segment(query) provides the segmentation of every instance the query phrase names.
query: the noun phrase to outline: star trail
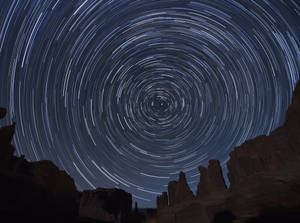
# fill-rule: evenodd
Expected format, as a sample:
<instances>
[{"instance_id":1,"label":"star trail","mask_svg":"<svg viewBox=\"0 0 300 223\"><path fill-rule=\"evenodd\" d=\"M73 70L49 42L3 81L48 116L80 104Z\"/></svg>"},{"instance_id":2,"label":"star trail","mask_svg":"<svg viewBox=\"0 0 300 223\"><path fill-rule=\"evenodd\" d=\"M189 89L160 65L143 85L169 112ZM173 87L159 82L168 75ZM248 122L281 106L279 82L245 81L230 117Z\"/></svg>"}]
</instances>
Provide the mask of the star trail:
<instances>
[{"instance_id":1,"label":"star trail","mask_svg":"<svg viewBox=\"0 0 300 223\"><path fill-rule=\"evenodd\" d=\"M72 0L10 0L0 0L0 106L8 107L8 117L2 122L8 124L13 121L17 123L14 141L17 156L23 154L30 161L49 159L72 176L79 190L101 187L121 188L131 193L141 207L155 206L155 196L166 190L167 182L178 178L179 171L185 171L190 188L195 191L199 178L198 165L207 165L209 159L219 159L226 173L225 163L234 147L255 136L268 133L283 123L286 111L291 101L292 92L299 78L300 52L300 2L296 0L144 0Z\"/></svg>"}]
</instances>

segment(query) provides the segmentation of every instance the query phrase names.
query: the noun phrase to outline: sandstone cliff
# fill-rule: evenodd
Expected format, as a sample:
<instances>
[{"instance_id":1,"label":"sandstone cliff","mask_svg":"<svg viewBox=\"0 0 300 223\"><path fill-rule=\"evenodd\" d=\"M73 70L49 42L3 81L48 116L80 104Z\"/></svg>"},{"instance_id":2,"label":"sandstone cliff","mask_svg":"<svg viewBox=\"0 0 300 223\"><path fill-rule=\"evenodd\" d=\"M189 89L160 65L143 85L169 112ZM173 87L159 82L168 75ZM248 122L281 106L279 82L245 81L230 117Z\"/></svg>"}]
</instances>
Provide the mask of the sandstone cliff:
<instances>
[{"instance_id":1,"label":"sandstone cliff","mask_svg":"<svg viewBox=\"0 0 300 223\"><path fill-rule=\"evenodd\" d=\"M203 197L215 192L222 191L223 193L226 189L226 186L225 181L223 177L222 170L220 164L218 160L211 160L210 159L208 168L202 167L204 166L199 166L200 177L200 181L198 185L197 194L197 199L201 199L201 197Z\"/></svg>"},{"instance_id":2,"label":"sandstone cliff","mask_svg":"<svg viewBox=\"0 0 300 223\"><path fill-rule=\"evenodd\" d=\"M191 200L195 197L194 196L187 183L185 175L183 172L180 172L178 181L171 181L168 185L168 191L169 205L172 206L178 204L179 204L187 200Z\"/></svg>"},{"instance_id":3,"label":"sandstone cliff","mask_svg":"<svg viewBox=\"0 0 300 223\"><path fill-rule=\"evenodd\" d=\"M268 136L259 136L253 139L247 141L230 153L230 159L227 164L229 172L228 176L232 186L245 176L248 176L258 172L275 171L280 169L285 166L294 164L297 166L300 159L300 140L299 136L300 132L300 83L298 83L293 94L292 103L288 109L286 115L286 120L283 126L280 127L275 130Z\"/></svg>"},{"instance_id":4,"label":"sandstone cliff","mask_svg":"<svg viewBox=\"0 0 300 223\"><path fill-rule=\"evenodd\" d=\"M176 194L172 192L164 196L169 196L169 205L159 205L157 210L159 223L178 223L211 222L216 214L222 212L229 210L237 217L237 221L243 221L246 219L259 214L260 210L267 208L289 208L300 207L300 109L300 83L298 83L294 91L291 106L288 108L284 125L276 129L268 136L259 136L253 139L247 141L240 146L235 148L230 154L230 158L227 163L230 186L227 190L219 162L215 160L211 160L207 168L200 166L200 181L197 192L196 199L182 199L179 190ZM175 205L170 205L170 194L173 200L180 199L182 202L175 203ZM162 196L158 200L162 202ZM188 189L185 187L184 192Z\"/></svg>"},{"instance_id":5,"label":"sandstone cliff","mask_svg":"<svg viewBox=\"0 0 300 223\"><path fill-rule=\"evenodd\" d=\"M168 206L168 196L167 192L163 192L161 196L158 196L156 200L157 208L163 208Z\"/></svg>"}]
</instances>

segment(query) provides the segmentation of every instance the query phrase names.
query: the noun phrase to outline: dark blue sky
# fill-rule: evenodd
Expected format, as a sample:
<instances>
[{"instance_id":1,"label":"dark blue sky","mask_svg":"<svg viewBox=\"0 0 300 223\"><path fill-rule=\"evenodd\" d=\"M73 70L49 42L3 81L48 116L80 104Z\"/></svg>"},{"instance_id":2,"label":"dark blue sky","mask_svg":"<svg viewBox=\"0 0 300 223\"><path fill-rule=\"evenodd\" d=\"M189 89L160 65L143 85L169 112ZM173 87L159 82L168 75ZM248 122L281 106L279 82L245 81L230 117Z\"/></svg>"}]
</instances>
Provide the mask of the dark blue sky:
<instances>
[{"instance_id":1,"label":"dark blue sky","mask_svg":"<svg viewBox=\"0 0 300 223\"><path fill-rule=\"evenodd\" d=\"M300 2L296 0L277 1L221 0L132 0L128 1L114 0L107 1L91 0L80 1L60 0L10 0L0 0L0 105L9 108L8 117L0 124L8 124L15 120L17 125L14 141L18 156L22 154L30 161L48 159L69 173L74 179L79 190L100 187L118 187L130 192L142 207L154 206L156 196L167 189L167 182L178 178L178 171L185 171L190 188L195 191L199 180L198 165L207 165L209 159L219 159L224 169L229 153L234 147L255 136L268 133L283 123L286 110L291 101L292 92L299 78L300 52Z\"/></svg>"}]
</instances>

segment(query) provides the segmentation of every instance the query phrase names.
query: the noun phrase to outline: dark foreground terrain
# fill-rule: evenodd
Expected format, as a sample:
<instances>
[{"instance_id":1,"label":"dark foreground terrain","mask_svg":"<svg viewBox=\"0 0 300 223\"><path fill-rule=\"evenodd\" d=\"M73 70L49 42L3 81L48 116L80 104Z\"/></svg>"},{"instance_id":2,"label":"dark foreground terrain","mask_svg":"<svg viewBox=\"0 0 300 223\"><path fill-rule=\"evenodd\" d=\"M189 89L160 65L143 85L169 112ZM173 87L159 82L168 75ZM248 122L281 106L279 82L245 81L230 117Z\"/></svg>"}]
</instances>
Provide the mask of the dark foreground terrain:
<instances>
[{"instance_id":1,"label":"dark foreground terrain","mask_svg":"<svg viewBox=\"0 0 300 223\"><path fill-rule=\"evenodd\" d=\"M99 188L95 190L88 190L81 192L77 191L73 180L66 172L59 169L49 160L44 160L36 162L28 162L24 156L18 157L14 156L15 147L11 144L15 129L15 122L11 126L0 127L0 222L75 222L90 223L94 222L119 223L137 223L142 222L146 219L146 215L136 210L132 211L132 198L131 194L119 189L109 189ZM4 118L6 114L6 109L0 107L0 119Z\"/></svg>"},{"instance_id":2,"label":"dark foreground terrain","mask_svg":"<svg viewBox=\"0 0 300 223\"><path fill-rule=\"evenodd\" d=\"M288 108L284 125L276 129L267 136L263 135L247 141L240 146L235 148L230 154L230 158L227 164L230 187L226 186L219 160L210 160L208 167L199 166L200 178L196 197L189 188L183 171L179 175L179 181L173 181L168 183L168 192L163 192L161 196L157 197L157 215L158 223L177 223L240 222L300 222L300 83L298 83L294 91L291 106Z\"/></svg>"}]
</instances>

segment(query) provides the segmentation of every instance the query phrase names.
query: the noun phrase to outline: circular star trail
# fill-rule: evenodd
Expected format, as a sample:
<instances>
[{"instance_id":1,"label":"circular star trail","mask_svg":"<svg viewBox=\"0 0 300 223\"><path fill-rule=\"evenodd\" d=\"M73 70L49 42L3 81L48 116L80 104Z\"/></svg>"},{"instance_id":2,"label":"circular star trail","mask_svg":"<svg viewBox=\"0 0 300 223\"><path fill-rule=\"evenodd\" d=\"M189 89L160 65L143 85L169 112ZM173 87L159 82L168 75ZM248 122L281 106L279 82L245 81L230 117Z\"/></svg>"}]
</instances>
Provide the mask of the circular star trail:
<instances>
[{"instance_id":1,"label":"circular star trail","mask_svg":"<svg viewBox=\"0 0 300 223\"><path fill-rule=\"evenodd\" d=\"M17 125L14 141L17 155L24 154L28 160L50 159L73 177L79 190L100 187L116 187L129 191L142 206L154 206L155 196L166 190L167 183L177 178L180 170L186 173L189 185L194 191L199 180L198 165L206 165L209 159L219 159L224 167L229 153L234 147L255 136L268 133L283 123L286 110L291 101L292 92L299 77L300 57L299 46L300 40L299 36L300 4L295 0L280 1L220 0L123 0L92 0L78 1L48 0L42 1L0 0L0 105L9 108L9 114L4 123L16 121Z\"/></svg>"}]
</instances>

